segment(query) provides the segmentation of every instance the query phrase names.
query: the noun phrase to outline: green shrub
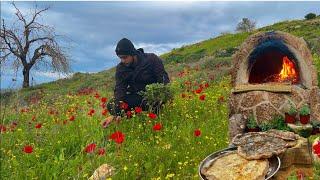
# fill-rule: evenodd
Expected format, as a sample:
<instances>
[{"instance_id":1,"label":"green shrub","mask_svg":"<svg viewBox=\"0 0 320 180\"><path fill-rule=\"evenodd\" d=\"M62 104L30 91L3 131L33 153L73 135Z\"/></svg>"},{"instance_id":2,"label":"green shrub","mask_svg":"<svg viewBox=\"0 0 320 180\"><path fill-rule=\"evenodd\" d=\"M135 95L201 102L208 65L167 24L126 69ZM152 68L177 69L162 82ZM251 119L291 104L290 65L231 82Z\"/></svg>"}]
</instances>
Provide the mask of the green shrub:
<instances>
[{"instance_id":1,"label":"green shrub","mask_svg":"<svg viewBox=\"0 0 320 180\"><path fill-rule=\"evenodd\" d=\"M283 117L281 116L274 116L274 117L270 122L266 122L262 123L259 127L260 127L262 131L267 131L271 129L283 130L290 131L290 129L285 122Z\"/></svg>"},{"instance_id":2,"label":"green shrub","mask_svg":"<svg viewBox=\"0 0 320 180\"><path fill-rule=\"evenodd\" d=\"M170 85L165 85L162 83L154 83L146 86L146 90L144 91L140 91L138 94L142 95L145 100L146 100L148 105L152 106L158 103L165 103L173 99L174 92Z\"/></svg>"},{"instance_id":3,"label":"green shrub","mask_svg":"<svg viewBox=\"0 0 320 180\"><path fill-rule=\"evenodd\" d=\"M261 130L262 131L266 131L272 129L272 128L271 124L267 122L264 122L260 124L259 127Z\"/></svg>"},{"instance_id":4,"label":"green shrub","mask_svg":"<svg viewBox=\"0 0 320 180\"><path fill-rule=\"evenodd\" d=\"M225 67L230 67L231 65L231 57L208 57L201 66L203 68L217 71L218 70L220 69L218 68Z\"/></svg>"},{"instance_id":5,"label":"green shrub","mask_svg":"<svg viewBox=\"0 0 320 180\"><path fill-rule=\"evenodd\" d=\"M300 115L309 115L310 113L310 109L308 105L306 104L302 106L300 110Z\"/></svg>"},{"instance_id":6,"label":"green shrub","mask_svg":"<svg viewBox=\"0 0 320 180\"><path fill-rule=\"evenodd\" d=\"M285 122L284 118L281 116L275 116L273 120L271 121L271 125L273 129L284 130L285 130L289 131L290 129Z\"/></svg>"},{"instance_id":7,"label":"green shrub","mask_svg":"<svg viewBox=\"0 0 320 180\"><path fill-rule=\"evenodd\" d=\"M238 49L239 48L231 47L229 48L220 50L215 53L216 55L216 57L231 57Z\"/></svg>"},{"instance_id":8,"label":"green shrub","mask_svg":"<svg viewBox=\"0 0 320 180\"><path fill-rule=\"evenodd\" d=\"M312 127L315 128L320 128L320 122L313 120L311 122Z\"/></svg>"},{"instance_id":9,"label":"green shrub","mask_svg":"<svg viewBox=\"0 0 320 180\"><path fill-rule=\"evenodd\" d=\"M288 113L289 115L293 116L297 114L297 109L292 105L291 105L289 110Z\"/></svg>"},{"instance_id":10,"label":"green shrub","mask_svg":"<svg viewBox=\"0 0 320 180\"><path fill-rule=\"evenodd\" d=\"M256 120L252 114L251 114L248 120L247 127L250 128L254 128L258 127Z\"/></svg>"},{"instance_id":11,"label":"green shrub","mask_svg":"<svg viewBox=\"0 0 320 180\"><path fill-rule=\"evenodd\" d=\"M317 17L316 14L312 13L308 13L305 17L306 20L315 19Z\"/></svg>"}]
</instances>

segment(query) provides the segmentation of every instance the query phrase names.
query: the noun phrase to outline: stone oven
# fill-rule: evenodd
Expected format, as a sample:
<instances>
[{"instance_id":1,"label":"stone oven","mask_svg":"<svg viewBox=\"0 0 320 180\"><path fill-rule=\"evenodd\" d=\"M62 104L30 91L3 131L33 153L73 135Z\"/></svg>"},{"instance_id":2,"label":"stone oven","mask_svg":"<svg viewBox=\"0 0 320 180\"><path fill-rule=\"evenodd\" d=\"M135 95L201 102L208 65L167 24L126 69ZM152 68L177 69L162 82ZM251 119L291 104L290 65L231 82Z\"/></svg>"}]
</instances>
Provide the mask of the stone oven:
<instances>
[{"instance_id":1,"label":"stone oven","mask_svg":"<svg viewBox=\"0 0 320 180\"><path fill-rule=\"evenodd\" d=\"M258 124L271 120L277 115L283 115L287 111L288 107L292 105L298 109L305 104L309 104L311 111L311 120L320 121L320 92L318 84L317 72L313 63L312 55L305 41L301 38L296 37L290 34L278 31L274 31L255 34L250 36L241 46L239 50L233 55L232 84L232 92L229 103L230 111L229 118L229 130L231 138L236 134L243 132L243 126L249 117L253 116L256 120Z\"/></svg>"}]
</instances>

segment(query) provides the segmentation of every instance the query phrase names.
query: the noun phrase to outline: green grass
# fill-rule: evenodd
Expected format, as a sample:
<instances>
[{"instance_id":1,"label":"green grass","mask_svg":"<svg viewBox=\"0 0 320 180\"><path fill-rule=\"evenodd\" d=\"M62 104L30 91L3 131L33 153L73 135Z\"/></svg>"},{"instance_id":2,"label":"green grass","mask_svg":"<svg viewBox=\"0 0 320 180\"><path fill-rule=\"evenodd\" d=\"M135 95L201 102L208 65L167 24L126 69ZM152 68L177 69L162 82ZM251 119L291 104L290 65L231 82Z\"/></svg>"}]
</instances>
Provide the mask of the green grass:
<instances>
[{"instance_id":1,"label":"green grass","mask_svg":"<svg viewBox=\"0 0 320 180\"><path fill-rule=\"evenodd\" d=\"M319 39L320 35L320 16L316 19L312 20L297 20L287 21L276 23L272 25L261 28L256 30L251 33L241 33L221 35L221 36L207 40L194 44L175 49L167 53L160 56L165 59L167 63L185 62L196 61L200 58L192 58L195 54L200 57L217 55L221 51L226 50L226 51L234 49L240 46L247 37L252 34L259 32L276 31L276 30L281 31L287 32L299 37L303 37L309 44L311 49L315 52L319 52L320 43Z\"/></svg>"},{"instance_id":2,"label":"green grass","mask_svg":"<svg viewBox=\"0 0 320 180\"><path fill-rule=\"evenodd\" d=\"M175 99L171 104L167 104L158 118L152 120L144 114L128 119L124 119L120 124L114 123L104 130L99 123L106 118L100 114L101 110L99 99L94 98L93 95L85 96L60 96L52 104L42 100L40 104L30 106L30 111L25 113L13 113L7 114L4 123L8 125L14 120L18 125L13 132L7 132L1 135L1 162L7 162L1 164L1 176L6 179L33 178L45 179L52 178L58 179L77 178L87 178L102 163L109 163L115 167L117 174L112 178L116 179L141 177L145 179L156 178L164 178L169 175L178 178L186 178L197 179L197 169L201 160L214 151L227 147L228 142L227 135L227 119L228 113L226 99L222 101L218 99L229 95L230 91L229 82L231 78L224 78L218 82L210 82L210 87L200 94L191 95L191 99L182 98L181 94L184 90L183 85L186 80L196 79L202 71L194 71L189 75L174 82L172 86L179 90L175 95ZM94 142L99 147L106 147L106 156L101 156L83 153L84 146ZM118 130L125 134L125 141L118 150L115 143L108 140L109 135ZM76 107L80 108L71 114L76 117L74 122L68 121L64 126L63 121L72 115L66 111ZM34 148L34 152L30 154L23 153L21 148L30 143ZM156 132L151 128L157 121L163 125L163 130ZM59 115L48 115L48 111L52 108L58 111ZM202 80L197 78L197 82L207 83L209 78L201 75ZM202 133L200 137L195 137L193 133L195 129L200 129ZM96 114L92 117L86 114L92 108L96 109ZM42 128L36 130L35 126L38 123L42 123ZM207 96L202 102L198 97L203 94ZM35 121L30 120L36 115ZM88 105L87 100L93 103Z\"/></svg>"}]
</instances>

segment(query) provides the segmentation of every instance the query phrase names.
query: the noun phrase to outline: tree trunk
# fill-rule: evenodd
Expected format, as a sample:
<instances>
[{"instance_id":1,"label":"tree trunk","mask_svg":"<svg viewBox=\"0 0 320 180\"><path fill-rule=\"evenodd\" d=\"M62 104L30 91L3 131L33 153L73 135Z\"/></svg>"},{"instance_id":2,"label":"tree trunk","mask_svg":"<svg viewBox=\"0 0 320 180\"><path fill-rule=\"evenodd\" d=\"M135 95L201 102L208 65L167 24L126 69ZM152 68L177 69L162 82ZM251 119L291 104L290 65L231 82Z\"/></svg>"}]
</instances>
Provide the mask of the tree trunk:
<instances>
[{"instance_id":1,"label":"tree trunk","mask_svg":"<svg viewBox=\"0 0 320 180\"><path fill-rule=\"evenodd\" d=\"M29 80L30 68L28 67L24 67L23 70L24 81L23 82L23 88L25 88L29 87Z\"/></svg>"}]
</instances>

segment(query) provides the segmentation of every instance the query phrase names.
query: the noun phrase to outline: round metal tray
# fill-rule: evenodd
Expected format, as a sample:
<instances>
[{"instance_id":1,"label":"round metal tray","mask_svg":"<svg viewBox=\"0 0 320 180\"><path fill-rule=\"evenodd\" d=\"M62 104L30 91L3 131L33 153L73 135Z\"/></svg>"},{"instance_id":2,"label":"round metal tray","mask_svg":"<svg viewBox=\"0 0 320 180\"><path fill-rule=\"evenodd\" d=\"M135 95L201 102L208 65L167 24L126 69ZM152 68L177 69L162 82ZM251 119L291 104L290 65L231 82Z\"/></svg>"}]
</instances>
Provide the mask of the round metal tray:
<instances>
[{"instance_id":1,"label":"round metal tray","mask_svg":"<svg viewBox=\"0 0 320 180\"><path fill-rule=\"evenodd\" d=\"M211 154L208 156L200 163L198 171L199 171L199 175L200 179L204 180L208 180L207 179L201 172L201 170L205 167L209 167L211 163L212 162L218 158L220 156L226 153L232 152L237 150L237 147L230 147L216 152ZM267 180L269 179L277 173L281 165L281 162L279 157L277 156L273 156L272 158L268 159L269 161L269 169L265 178L265 180Z\"/></svg>"}]
</instances>

